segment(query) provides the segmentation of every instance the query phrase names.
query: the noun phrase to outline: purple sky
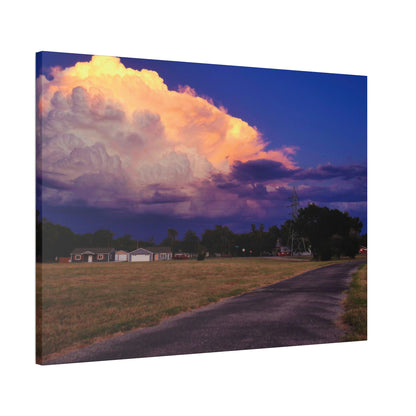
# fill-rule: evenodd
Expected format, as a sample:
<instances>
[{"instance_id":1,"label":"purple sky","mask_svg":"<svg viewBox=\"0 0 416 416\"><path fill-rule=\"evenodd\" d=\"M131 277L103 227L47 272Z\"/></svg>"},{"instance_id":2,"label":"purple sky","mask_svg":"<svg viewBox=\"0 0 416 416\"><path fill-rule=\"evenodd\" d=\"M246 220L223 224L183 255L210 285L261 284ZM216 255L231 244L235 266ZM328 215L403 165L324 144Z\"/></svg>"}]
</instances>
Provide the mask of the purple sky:
<instances>
[{"instance_id":1,"label":"purple sky","mask_svg":"<svg viewBox=\"0 0 416 416\"><path fill-rule=\"evenodd\" d=\"M362 221L366 232L367 220L367 77L343 75L132 59L93 59L89 56L45 52L37 55L38 115L37 147L38 151L37 170L38 206L47 220L67 226L77 233L93 232L100 228L111 229L118 236L128 233L139 239L155 238L158 242L165 237L167 228L177 228L180 238L188 228L200 233L218 224L227 225L235 232L250 231L250 224L279 225L290 217L290 198L295 185L301 208L311 202L348 212Z\"/></svg>"}]
</instances>

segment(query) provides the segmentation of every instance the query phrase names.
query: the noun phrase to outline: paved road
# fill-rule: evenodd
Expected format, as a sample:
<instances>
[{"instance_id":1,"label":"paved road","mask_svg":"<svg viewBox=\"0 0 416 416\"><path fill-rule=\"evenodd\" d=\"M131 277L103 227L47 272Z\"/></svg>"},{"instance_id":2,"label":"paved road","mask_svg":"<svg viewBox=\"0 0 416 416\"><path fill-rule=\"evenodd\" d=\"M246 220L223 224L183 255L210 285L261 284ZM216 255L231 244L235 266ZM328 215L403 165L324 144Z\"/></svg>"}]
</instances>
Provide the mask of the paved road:
<instances>
[{"instance_id":1,"label":"paved road","mask_svg":"<svg viewBox=\"0 0 416 416\"><path fill-rule=\"evenodd\" d=\"M334 323L342 312L343 293L348 287L352 274L364 261L335 264L307 272L287 280L190 312L184 313L169 319L154 327L134 331L81 349L49 361L45 364L93 361L210 352L328 343L338 342L344 333Z\"/></svg>"}]
</instances>

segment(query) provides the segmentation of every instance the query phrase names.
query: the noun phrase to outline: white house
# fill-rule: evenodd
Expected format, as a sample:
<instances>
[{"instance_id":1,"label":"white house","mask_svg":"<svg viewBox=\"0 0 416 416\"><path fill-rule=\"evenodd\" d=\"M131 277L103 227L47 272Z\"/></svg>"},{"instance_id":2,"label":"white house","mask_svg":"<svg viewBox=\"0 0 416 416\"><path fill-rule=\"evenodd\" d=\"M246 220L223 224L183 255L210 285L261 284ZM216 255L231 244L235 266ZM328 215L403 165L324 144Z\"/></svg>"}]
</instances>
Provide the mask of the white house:
<instances>
[{"instance_id":1,"label":"white house","mask_svg":"<svg viewBox=\"0 0 416 416\"><path fill-rule=\"evenodd\" d=\"M153 261L153 253L150 251L142 248L138 248L128 254L128 261L131 262Z\"/></svg>"},{"instance_id":2,"label":"white house","mask_svg":"<svg viewBox=\"0 0 416 416\"><path fill-rule=\"evenodd\" d=\"M117 250L115 254L115 261L128 261L128 255L129 253L123 250Z\"/></svg>"},{"instance_id":3,"label":"white house","mask_svg":"<svg viewBox=\"0 0 416 416\"><path fill-rule=\"evenodd\" d=\"M148 247L146 248L139 248L129 253L128 254L128 261L132 262L143 261L163 261L172 260L172 250L168 247Z\"/></svg>"},{"instance_id":4,"label":"white house","mask_svg":"<svg viewBox=\"0 0 416 416\"><path fill-rule=\"evenodd\" d=\"M172 251L170 247L148 247L145 249L153 253L153 260L156 261L163 261L172 260Z\"/></svg>"}]
</instances>

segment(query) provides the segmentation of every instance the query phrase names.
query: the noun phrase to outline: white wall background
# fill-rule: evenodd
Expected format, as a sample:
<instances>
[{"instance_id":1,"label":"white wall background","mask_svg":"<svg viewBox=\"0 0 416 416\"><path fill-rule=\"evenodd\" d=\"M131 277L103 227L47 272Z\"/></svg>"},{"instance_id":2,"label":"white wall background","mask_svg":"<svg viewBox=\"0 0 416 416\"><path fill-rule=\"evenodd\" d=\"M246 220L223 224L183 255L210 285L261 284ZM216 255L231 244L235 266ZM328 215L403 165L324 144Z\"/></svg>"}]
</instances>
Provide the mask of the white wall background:
<instances>
[{"instance_id":1,"label":"white wall background","mask_svg":"<svg viewBox=\"0 0 416 416\"><path fill-rule=\"evenodd\" d=\"M415 363L414 307L415 275L411 257L415 228L413 220L415 112L414 45L415 34L414 13L410 1L383 2L361 1L336 2L323 0L282 2L260 0L252 2L210 0L206 2L184 1L81 1L61 2L40 0L36 2L6 2L2 7L1 41L1 170L2 175L1 234L1 370L2 390L0 406L5 414L82 415L86 414L201 415L243 414L256 415L329 415L410 414L416 410L413 398ZM368 75L369 107L369 335L369 342L274 349L43 367L35 365L34 188L35 154L34 150L35 52L41 50L108 55ZM23 239L27 243L25 253L15 251Z\"/></svg>"}]
</instances>

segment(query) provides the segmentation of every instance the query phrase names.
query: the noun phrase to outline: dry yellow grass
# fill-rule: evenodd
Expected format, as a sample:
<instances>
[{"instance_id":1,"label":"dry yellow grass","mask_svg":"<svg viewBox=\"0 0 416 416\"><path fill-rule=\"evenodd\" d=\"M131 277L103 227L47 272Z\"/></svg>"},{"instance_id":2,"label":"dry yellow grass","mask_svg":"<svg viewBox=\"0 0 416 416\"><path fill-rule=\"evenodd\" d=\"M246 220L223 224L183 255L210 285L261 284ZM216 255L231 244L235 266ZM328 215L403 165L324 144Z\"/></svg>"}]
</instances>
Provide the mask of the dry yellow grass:
<instances>
[{"instance_id":1,"label":"dry yellow grass","mask_svg":"<svg viewBox=\"0 0 416 416\"><path fill-rule=\"evenodd\" d=\"M134 329L153 325L170 316L285 279L295 275L334 262L320 262L283 260L260 258L234 258L230 259L215 259L204 261L178 261L143 263L64 264L37 264L37 358L39 363L54 355L76 348Z\"/></svg>"}]
</instances>

